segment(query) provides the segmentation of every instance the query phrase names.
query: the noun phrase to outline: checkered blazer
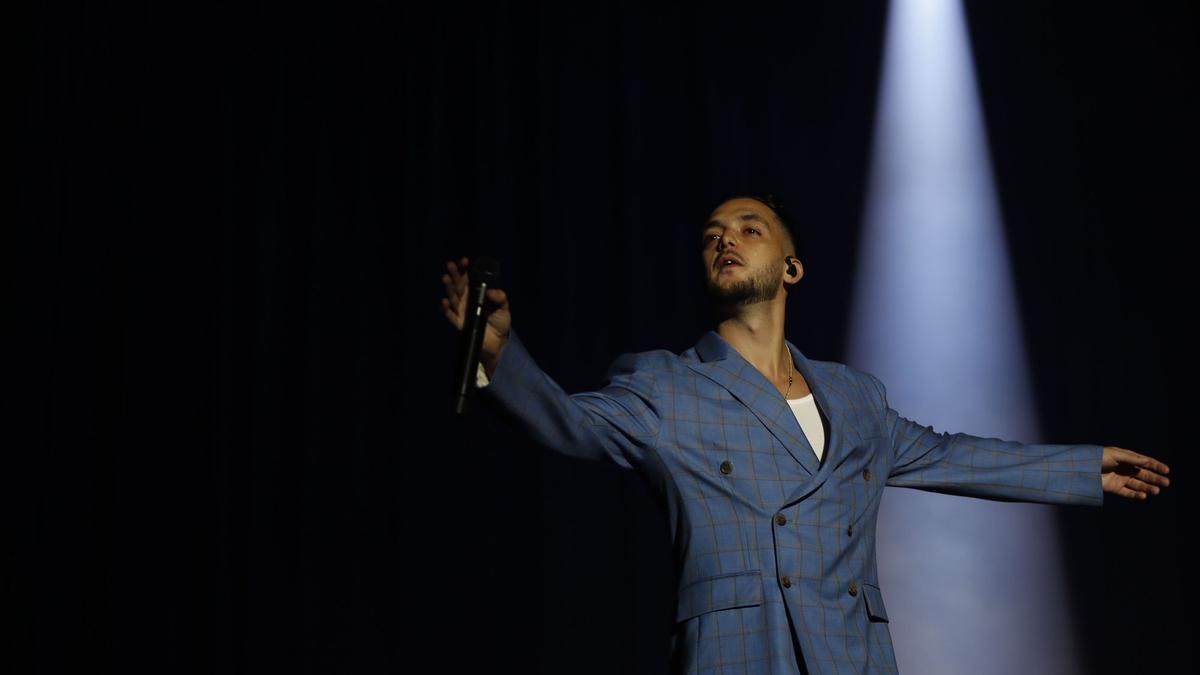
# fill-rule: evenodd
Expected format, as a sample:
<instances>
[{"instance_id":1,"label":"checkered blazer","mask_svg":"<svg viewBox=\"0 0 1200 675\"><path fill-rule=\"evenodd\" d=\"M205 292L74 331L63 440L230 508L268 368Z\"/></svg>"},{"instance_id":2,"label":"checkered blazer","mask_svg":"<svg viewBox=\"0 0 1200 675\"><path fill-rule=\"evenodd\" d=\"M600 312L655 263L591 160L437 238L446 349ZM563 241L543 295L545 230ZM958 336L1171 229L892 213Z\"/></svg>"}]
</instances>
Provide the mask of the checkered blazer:
<instances>
[{"instance_id":1,"label":"checkered blazer","mask_svg":"<svg viewBox=\"0 0 1200 675\"><path fill-rule=\"evenodd\" d=\"M897 671L876 564L875 533L878 508L884 484L985 498L1061 504L1101 505L1100 460L1103 446L1029 444L933 430L902 417L888 406L884 385L872 375L838 363L807 359L792 343L787 344L825 419L827 444L823 461L818 460L791 410L776 388L715 331L708 331L694 347L678 355L665 350L621 355L613 364L601 390L568 395L536 365L514 330L482 397L507 412L539 443L570 456L608 461L643 472L664 498L678 558L679 583L674 648L681 673L868 673Z\"/></svg>"}]
</instances>

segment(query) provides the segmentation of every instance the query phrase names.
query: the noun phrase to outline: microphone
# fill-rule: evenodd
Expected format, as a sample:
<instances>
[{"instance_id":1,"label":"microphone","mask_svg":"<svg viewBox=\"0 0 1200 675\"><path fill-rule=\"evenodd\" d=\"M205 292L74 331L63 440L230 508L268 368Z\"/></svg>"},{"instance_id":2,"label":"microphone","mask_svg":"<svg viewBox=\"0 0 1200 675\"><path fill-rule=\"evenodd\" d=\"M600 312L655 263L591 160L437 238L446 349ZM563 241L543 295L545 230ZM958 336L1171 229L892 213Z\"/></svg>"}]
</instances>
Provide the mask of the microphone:
<instances>
[{"instance_id":1,"label":"microphone","mask_svg":"<svg viewBox=\"0 0 1200 675\"><path fill-rule=\"evenodd\" d=\"M486 329L486 318L484 311L487 290L495 286L500 277L499 263L490 257L479 257L468 269L469 291L465 313L463 329L460 334L459 365L456 381L455 414L460 416L466 413L466 402L470 391L476 388L475 384L479 362L479 358Z\"/></svg>"}]
</instances>

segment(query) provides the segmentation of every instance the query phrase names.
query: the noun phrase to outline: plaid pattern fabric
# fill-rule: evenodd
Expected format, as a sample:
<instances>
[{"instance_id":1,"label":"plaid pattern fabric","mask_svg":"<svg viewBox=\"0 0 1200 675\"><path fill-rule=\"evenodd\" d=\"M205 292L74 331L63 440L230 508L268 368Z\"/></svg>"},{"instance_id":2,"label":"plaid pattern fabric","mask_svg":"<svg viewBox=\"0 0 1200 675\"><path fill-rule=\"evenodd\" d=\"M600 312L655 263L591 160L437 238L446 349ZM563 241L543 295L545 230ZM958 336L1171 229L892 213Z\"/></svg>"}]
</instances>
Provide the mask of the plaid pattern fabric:
<instances>
[{"instance_id":1,"label":"plaid pattern fabric","mask_svg":"<svg viewBox=\"0 0 1200 675\"><path fill-rule=\"evenodd\" d=\"M622 355L613 364L601 390L568 395L539 368L513 330L483 397L513 417L539 443L574 457L611 461L644 474L664 496L679 561L679 585L675 648L681 673L879 673L897 670L876 568L875 524L884 484L994 499L1096 505L1103 501L1099 467L1103 446L1027 444L963 434L940 433L902 417L888 406L884 387L876 377L841 364L807 359L792 343L787 343L796 364L810 386L827 428L824 460L819 462L787 403L773 385L713 330L680 355L664 350Z\"/></svg>"}]
</instances>

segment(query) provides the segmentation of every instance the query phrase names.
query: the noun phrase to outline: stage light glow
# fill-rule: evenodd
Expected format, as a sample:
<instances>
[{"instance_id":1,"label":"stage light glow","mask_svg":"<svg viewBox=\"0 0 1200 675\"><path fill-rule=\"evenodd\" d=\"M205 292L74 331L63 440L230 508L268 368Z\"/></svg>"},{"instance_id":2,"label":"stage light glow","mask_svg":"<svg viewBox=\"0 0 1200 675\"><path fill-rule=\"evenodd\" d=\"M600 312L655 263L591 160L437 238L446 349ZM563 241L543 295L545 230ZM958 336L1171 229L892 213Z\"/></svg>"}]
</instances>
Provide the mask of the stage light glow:
<instances>
[{"instance_id":1,"label":"stage light glow","mask_svg":"<svg viewBox=\"0 0 1200 675\"><path fill-rule=\"evenodd\" d=\"M847 361L878 376L888 388L889 402L901 415L936 429L1027 442L1046 441L1039 437L1020 328L962 8L958 0L893 0L888 26L865 221ZM1057 544L1052 507L994 502L889 487L885 492L878 527L878 554L882 586L900 672L934 674L989 673L1073 673L1079 671Z\"/></svg>"}]
</instances>

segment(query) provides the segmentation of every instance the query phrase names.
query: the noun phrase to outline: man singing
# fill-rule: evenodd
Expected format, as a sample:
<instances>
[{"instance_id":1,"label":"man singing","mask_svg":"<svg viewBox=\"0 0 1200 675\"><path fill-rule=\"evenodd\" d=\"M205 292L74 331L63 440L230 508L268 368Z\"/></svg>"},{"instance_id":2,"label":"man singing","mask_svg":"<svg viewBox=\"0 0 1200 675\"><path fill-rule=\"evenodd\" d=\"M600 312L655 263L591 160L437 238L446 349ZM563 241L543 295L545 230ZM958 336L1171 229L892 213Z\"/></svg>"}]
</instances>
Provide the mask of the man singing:
<instances>
[{"instance_id":1,"label":"man singing","mask_svg":"<svg viewBox=\"0 0 1200 675\"><path fill-rule=\"evenodd\" d=\"M1058 504L1101 505L1104 492L1141 500L1168 485L1166 464L1127 449L1088 444L1066 445L1030 444L934 430L902 417L888 405L884 385L872 375L838 363L807 358L784 337L786 295L805 275L789 224L770 198L736 197L718 204L703 227L700 260L717 325L681 355L664 350L622 355L614 362L600 391L567 394L537 366L515 332L505 291L488 290L489 309L479 377L482 398L516 420L536 442L573 457L606 460L646 474L667 507L679 581L674 650L678 672L867 673L897 671L876 565L875 526L883 486L892 485L984 498ZM467 259L447 263L441 307L447 319L461 331L467 299Z\"/></svg>"}]
</instances>

